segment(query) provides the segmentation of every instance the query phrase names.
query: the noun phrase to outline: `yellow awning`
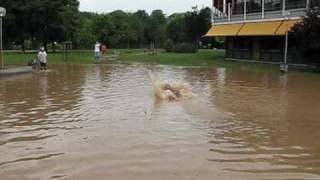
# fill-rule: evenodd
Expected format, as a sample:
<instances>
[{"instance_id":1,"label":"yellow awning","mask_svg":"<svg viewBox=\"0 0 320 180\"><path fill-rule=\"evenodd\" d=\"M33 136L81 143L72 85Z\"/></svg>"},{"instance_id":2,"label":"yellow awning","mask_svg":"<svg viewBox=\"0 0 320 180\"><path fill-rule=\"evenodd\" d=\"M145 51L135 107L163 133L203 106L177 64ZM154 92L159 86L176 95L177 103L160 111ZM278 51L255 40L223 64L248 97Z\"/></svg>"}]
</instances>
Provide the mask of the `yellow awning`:
<instances>
[{"instance_id":1,"label":"yellow awning","mask_svg":"<svg viewBox=\"0 0 320 180\"><path fill-rule=\"evenodd\" d=\"M302 22L302 21L300 18L299 20L295 20L283 21L283 22L279 28L276 32L275 36L276 35L285 35L287 31L289 31L293 28L295 24Z\"/></svg>"},{"instance_id":2,"label":"yellow awning","mask_svg":"<svg viewBox=\"0 0 320 180\"><path fill-rule=\"evenodd\" d=\"M213 25L206 35L204 36L209 37L226 36L236 36L242 27L243 25L243 23L239 23L237 24L229 24Z\"/></svg>"},{"instance_id":3,"label":"yellow awning","mask_svg":"<svg viewBox=\"0 0 320 180\"><path fill-rule=\"evenodd\" d=\"M276 31L278 30L282 23L282 21L268 21L266 22L253 22L245 23L237 35L240 36L270 36L275 35Z\"/></svg>"}]
</instances>

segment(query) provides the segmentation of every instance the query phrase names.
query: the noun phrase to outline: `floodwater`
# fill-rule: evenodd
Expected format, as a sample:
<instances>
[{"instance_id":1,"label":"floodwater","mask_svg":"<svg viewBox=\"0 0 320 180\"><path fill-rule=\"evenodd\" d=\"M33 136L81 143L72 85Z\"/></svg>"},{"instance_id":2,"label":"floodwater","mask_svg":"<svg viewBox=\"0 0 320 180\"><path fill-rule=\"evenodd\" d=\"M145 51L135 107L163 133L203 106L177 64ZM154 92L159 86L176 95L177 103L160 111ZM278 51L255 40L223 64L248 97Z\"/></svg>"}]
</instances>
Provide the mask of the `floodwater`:
<instances>
[{"instance_id":1,"label":"floodwater","mask_svg":"<svg viewBox=\"0 0 320 180\"><path fill-rule=\"evenodd\" d=\"M299 72L291 72L285 76L275 71L265 70L218 68L155 66L140 64L81 65L62 65L52 68L51 72L36 73L0 79L0 180L28 180L59 179L78 180L99 179L162 180L166 179L193 180L258 180L267 180L320 179L320 74ZM152 85L148 75L149 71L160 74L164 79L184 82L191 84L196 97L191 99L175 102L163 102L155 100Z\"/></svg>"}]
</instances>

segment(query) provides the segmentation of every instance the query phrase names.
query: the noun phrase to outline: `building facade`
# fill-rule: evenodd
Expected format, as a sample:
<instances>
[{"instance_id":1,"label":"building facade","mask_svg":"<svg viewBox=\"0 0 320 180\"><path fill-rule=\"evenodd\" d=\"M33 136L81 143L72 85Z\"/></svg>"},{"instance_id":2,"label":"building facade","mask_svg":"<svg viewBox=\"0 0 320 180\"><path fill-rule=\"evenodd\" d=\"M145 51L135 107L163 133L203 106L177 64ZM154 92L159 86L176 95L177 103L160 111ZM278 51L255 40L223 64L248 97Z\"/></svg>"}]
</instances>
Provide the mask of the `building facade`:
<instances>
[{"instance_id":1,"label":"building facade","mask_svg":"<svg viewBox=\"0 0 320 180\"><path fill-rule=\"evenodd\" d=\"M225 37L226 47L226 59L251 60L256 61L280 63L284 61L285 47L285 38L287 34L294 25L302 21L302 17L305 16L307 9L312 6L320 6L320 0L213 0L213 12L212 27L206 35L210 37ZM302 64L304 60L299 51L295 50L289 39L289 46L287 55L288 63L295 64Z\"/></svg>"}]
</instances>

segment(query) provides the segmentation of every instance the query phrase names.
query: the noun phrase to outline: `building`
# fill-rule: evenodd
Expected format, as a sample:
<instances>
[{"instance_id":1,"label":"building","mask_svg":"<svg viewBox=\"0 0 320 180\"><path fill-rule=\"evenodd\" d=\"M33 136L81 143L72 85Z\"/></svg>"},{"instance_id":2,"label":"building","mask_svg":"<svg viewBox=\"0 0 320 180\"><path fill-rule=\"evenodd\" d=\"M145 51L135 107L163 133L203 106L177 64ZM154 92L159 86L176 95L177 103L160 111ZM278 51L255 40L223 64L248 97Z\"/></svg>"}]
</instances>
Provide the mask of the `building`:
<instances>
[{"instance_id":1,"label":"building","mask_svg":"<svg viewBox=\"0 0 320 180\"><path fill-rule=\"evenodd\" d=\"M226 47L226 59L248 60L264 62L271 62L280 63L284 61L286 35L295 24L301 21L307 10L310 6L320 6L320 0L213 0L213 12L212 27L206 35L210 37L225 37ZM299 64L303 63L303 58L299 52L300 51L295 50L289 39L288 56L288 63L295 64Z\"/></svg>"}]
</instances>

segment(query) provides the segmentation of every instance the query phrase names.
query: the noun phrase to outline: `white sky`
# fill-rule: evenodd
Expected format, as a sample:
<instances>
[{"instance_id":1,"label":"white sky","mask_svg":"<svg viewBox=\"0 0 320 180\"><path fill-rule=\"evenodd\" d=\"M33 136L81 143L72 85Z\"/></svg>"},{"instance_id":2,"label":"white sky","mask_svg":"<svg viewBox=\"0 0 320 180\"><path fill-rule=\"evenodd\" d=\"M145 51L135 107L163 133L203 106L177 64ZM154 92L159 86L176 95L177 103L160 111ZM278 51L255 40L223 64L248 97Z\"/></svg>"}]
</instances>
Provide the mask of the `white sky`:
<instances>
[{"instance_id":1,"label":"white sky","mask_svg":"<svg viewBox=\"0 0 320 180\"><path fill-rule=\"evenodd\" d=\"M211 7L212 3L212 0L80 0L80 11L85 11L103 13L107 13L112 11L121 9L127 12L134 12L138 10L145 10L150 13L153 9L162 9L165 14L169 15L175 12L184 12L191 9L191 7L196 5L200 8L203 6L207 6Z\"/></svg>"}]
</instances>

